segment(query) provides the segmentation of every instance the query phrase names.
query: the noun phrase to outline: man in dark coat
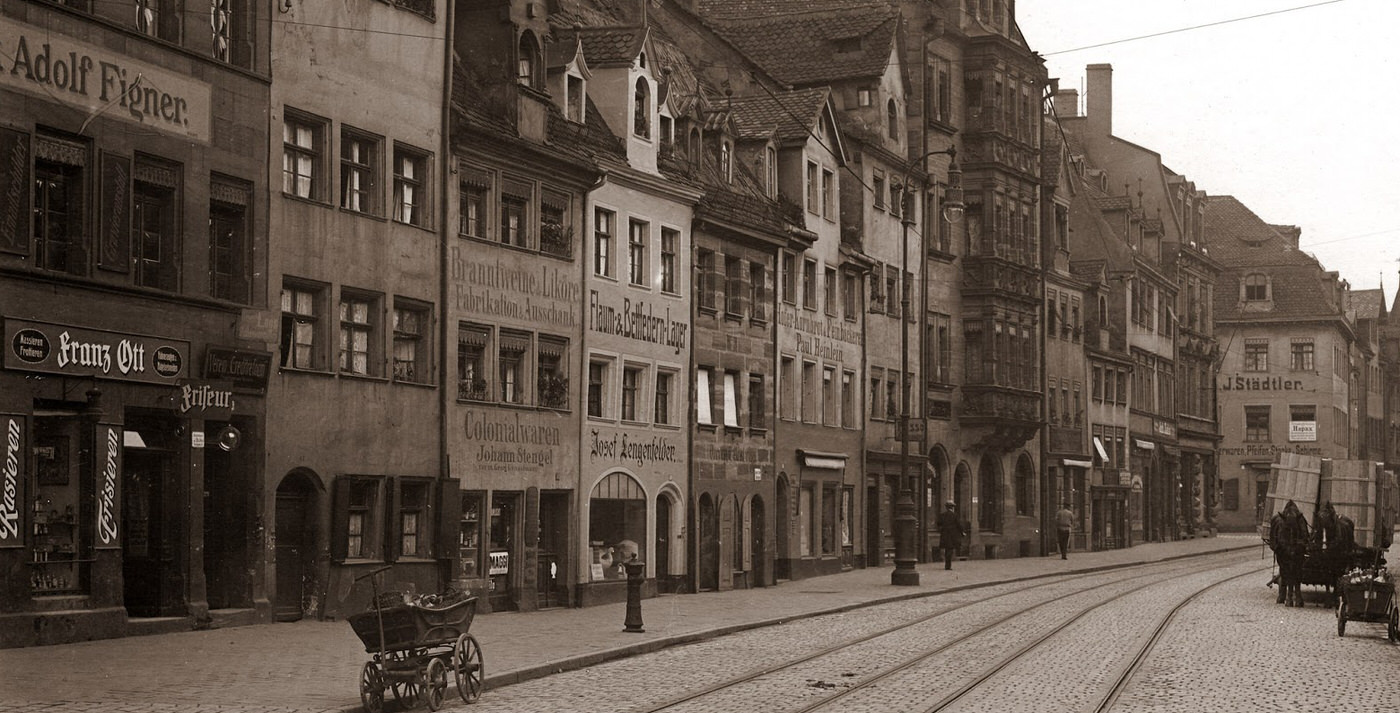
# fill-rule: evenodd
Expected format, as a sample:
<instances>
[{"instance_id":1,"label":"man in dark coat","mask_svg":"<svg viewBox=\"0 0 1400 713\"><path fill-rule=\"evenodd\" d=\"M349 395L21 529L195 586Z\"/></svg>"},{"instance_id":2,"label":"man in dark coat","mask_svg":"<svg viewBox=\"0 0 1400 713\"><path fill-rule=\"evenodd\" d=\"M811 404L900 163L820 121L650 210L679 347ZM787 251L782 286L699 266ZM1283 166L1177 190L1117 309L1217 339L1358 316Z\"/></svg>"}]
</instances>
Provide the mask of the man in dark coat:
<instances>
[{"instance_id":1,"label":"man in dark coat","mask_svg":"<svg viewBox=\"0 0 1400 713\"><path fill-rule=\"evenodd\" d=\"M952 501L947 501L944 509L937 517L936 524L940 537L940 546L943 552L946 571L950 569L957 550L961 548L964 531L956 512L956 504Z\"/></svg>"}]
</instances>

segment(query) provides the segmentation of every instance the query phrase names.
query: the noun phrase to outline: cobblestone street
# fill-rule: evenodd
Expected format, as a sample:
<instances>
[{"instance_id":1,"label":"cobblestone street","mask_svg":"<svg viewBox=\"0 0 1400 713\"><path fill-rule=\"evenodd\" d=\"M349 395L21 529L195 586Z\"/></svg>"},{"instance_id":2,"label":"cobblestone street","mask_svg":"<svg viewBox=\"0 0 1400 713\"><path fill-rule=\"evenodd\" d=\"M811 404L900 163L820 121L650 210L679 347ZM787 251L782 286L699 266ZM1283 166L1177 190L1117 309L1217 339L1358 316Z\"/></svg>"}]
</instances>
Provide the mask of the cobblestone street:
<instances>
[{"instance_id":1,"label":"cobblestone street","mask_svg":"<svg viewBox=\"0 0 1400 713\"><path fill-rule=\"evenodd\" d=\"M1220 583L1184 605L1107 710L1124 712L1269 711L1389 711L1400 697L1400 648L1387 642L1383 624L1349 621L1345 638L1336 636L1336 618L1313 589L1306 609L1278 606L1267 583L1271 563L1244 537L1209 543L1187 542L1071 557L1072 570L1056 559L964 563L953 573L924 571L925 583L911 599L888 587L888 570L862 571L759 591L647 600L648 635L613 635L614 627L590 631L601 611L573 610L481 617L473 630L483 641L491 684L478 704L468 707L448 688L445 709L476 713L607 713L836 710L860 713L908 713L922 711L1095 711L1170 610L1213 583ZM246 711L252 713L358 710L353 672L364 658L342 622L310 622L0 652L0 712ZM550 636L580 653L593 649L603 662L576 668L560 658L558 674L540 670L539 652ZM684 645L663 646L654 634L709 630L723 620L746 625ZM645 639L659 642L652 652L636 649L609 662L608 646ZM754 628L765 612L788 622Z\"/></svg>"}]
</instances>

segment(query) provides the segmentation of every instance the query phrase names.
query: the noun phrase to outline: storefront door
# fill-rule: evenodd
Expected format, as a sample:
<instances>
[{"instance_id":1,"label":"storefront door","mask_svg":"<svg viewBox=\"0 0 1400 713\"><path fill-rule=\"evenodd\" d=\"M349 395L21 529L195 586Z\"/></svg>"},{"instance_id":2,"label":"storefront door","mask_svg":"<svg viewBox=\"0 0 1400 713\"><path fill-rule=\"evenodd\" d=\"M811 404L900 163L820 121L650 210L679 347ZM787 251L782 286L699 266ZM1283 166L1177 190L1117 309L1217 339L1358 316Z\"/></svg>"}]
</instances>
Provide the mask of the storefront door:
<instances>
[{"instance_id":1,"label":"storefront door","mask_svg":"<svg viewBox=\"0 0 1400 713\"><path fill-rule=\"evenodd\" d=\"M489 602L492 612L517 609L512 592L515 564L520 556L517 548L518 519L520 493L492 492L489 550L488 554Z\"/></svg>"},{"instance_id":2,"label":"storefront door","mask_svg":"<svg viewBox=\"0 0 1400 713\"><path fill-rule=\"evenodd\" d=\"M568 538L568 521L570 493L566 491L542 492L540 498L539 526L540 530L539 543L537 583L538 603L540 607L558 607L568 605L568 577L565 565L569 551Z\"/></svg>"},{"instance_id":3,"label":"storefront door","mask_svg":"<svg viewBox=\"0 0 1400 713\"><path fill-rule=\"evenodd\" d=\"M698 515L700 530L699 590L704 591L714 591L719 589L719 514L713 498L708 493L701 496Z\"/></svg>"},{"instance_id":4,"label":"storefront door","mask_svg":"<svg viewBox=\"0 0 1400 713\"><path fill-rule=\"evenodd\" d=\"M308 478L300 473L293 473L285 478L278 488L276 495L275 527L276 587L274 599L274 618L278 621L296 621L302 618L312 579L312 556L315 550L310 511L314 489Z\"/></svg>"},{"instance_id":5,"label":"storefront door","mask_svg":"<svg viewBox=\"0 0 1400 713\"><path fill-rule=\"evenodd\" d=\"M167 578L166 570L173 565L173 546L167 539L167 524L165 520L165 503L168 457L162 452L128 447L124 454L123 505L123 567L124 601L130 617L152 617L175 614L165 606Z\"/></svg>"}]
</instances>

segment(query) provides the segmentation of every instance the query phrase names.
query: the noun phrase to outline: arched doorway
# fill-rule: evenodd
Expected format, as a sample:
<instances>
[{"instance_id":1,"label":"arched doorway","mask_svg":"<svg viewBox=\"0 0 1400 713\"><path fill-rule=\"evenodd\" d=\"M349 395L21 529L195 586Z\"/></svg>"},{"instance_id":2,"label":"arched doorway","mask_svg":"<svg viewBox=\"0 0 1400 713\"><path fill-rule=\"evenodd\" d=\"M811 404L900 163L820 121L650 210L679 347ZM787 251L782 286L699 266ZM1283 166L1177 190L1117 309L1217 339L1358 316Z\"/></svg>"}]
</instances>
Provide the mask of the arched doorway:
<instances>
[{"instance_id":1,"label":"arched doorway","mask_svg":"<svg viewBox=\"0 0 1400 713\"><path fill-rule=\"evenodd\" d=\"M768 581L766 563L765 540L766 518L762 496L754 495L750 502L750 515L751 519L750 538L750 554L753 586L768 586Z\"/></svg>"},{"instance_id":2,"label":"arched doorway","mask_svg":"<svg viewBox=\"0 0 1400 713\"><path fill-rule=\"evenodd\" d=\"M920 551L923 555L920 561L937 561L938 553L933 547L933 534L936 530L937 517L943 510L943 504L947 501L945 477L948 472L948 463L946 454L941 446L936 446L930 450L924 475L924 496L922 500L922 525L920 529Z\"/></svg>"},{"instance_id":3,"label":"arched doorway","mask_svg":"<svg viewBox=\"0 0 1400 713\"><path fill-rule=\"evenodd\" d=\"M970 507L971 499L971 476L970 471L966 463L959 463L954 474L954 484L952 498L954 500L959 521L964 525L965 532L971 533L971 511ZM971 537L964 537L961 550L958 555L965 557L970 555Z\"/></svg>"},{"instance_id":4,"label":"arched doorway","mask_svg":"<svg viewBox=\"0 0 1400 713\"><path fill-rule=\"evenodd\" d=\"M791 575L788 562L789 555L790 501L789 489L786 474L779 474L776 486L775 555L775 579L790 579Z\"/></svg>"},{"instance_id":5,"label":"arched doorway","mask_svg":"<svg viewBox=\"0 0 1400 713\"><path fill-rule=\"evenodd\" d=\"M667 493L659 493L656 499L656 516L654 549L656 560L655 575L659 591L670 592L670 576L671 510L673 501Z\"/></svg>"},{"instance_id":6,"label":"arched doorway","mask_svg":"<svg viewBox=\"0 0 1400 713\"><path fill-rule=\"evenodd\" d=\"M707 493L701 496L698 509L699 531L699 554L698 573L699 577L698 588L702 591L713 591L718 589L719 563L719 514L714 499Z\"/></svg>"},{"instance_id":7,"label":"arched doorway","mask_svg":"<svg viewBox=\"0 0 1400 713\"><path fill-rule=\"evenodd\" d=\"M979 465L978 476L978 494L979 500L978 531L1001 533L1003 528L1003 512L1002 476L999 462L990 454L984 454Z\"/></svg>"},{"instance_id":8,"label":"arched doorway","mask_svg":"<svg viewBox=\"0 0 1400 713\"><path fill-rule=\"evenodd\" d=\"M302 617L314 588L315 575L314 566L316 519L314 515L318 488L314 477L303 471L292 471L280 483L276 492L275 521L275 584L273 612L275 621L296 621Z\"/></svg>"}]
</instances>

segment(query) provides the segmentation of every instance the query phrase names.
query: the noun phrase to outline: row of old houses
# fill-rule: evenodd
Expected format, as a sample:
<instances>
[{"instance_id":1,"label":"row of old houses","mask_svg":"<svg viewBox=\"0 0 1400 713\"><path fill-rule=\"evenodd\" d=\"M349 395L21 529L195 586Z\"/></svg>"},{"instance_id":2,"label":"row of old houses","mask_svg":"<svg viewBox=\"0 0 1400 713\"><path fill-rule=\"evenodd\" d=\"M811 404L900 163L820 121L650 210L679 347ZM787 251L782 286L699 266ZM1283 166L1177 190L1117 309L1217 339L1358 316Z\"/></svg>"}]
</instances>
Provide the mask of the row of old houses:
<instances>
[{"instance_id":1,"label":"row of old houses","mask_svg":"<svg viewBox=\"0 0 1400 713\"><path fill-rule=\"evenodd\" d=\"M1037 556L1053 550L1054 512L1067 503L1077 517L1074 548L1100 550L1254 525L1250 499L1276 450L1310 452L1305 433L1351 453L1381 454L1381 359L1387 313L1378 295L1360 296L1297 249L1297 230L1265 224L1232 198L1208 196L1151 151L1113 134L1110 67L1091 65L1083 112L1074 90L1059 90L1015 24L1014 4L696 0L354 0L346 4L212 2L211 23L177 5L0 0L0 272L5 339L0 410L9 434L0 547L0 642L12 646L357 612L371 599L366 575L389 563L384 588L472 591L487 611L587 605L625 597L625 562L644 562L647 595L739 588L935 557L934 515L951 501L970 532L965 557ZM1271 371L1254 346L1270 328L1277 350L1305 321L1313 330L1307 377ZM1261 391L1291 420L1259 416Z\"/></svg>"}]
</instances>

